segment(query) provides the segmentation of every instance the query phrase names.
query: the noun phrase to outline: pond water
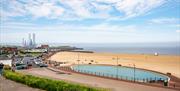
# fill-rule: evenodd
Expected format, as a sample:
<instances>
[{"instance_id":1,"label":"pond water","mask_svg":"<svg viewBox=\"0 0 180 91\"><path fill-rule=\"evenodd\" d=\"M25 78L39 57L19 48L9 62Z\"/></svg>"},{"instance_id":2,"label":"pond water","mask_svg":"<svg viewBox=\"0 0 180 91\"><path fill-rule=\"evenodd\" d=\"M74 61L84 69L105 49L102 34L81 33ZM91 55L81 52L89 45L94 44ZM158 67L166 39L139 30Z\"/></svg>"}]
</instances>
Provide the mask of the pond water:
<instances>
[{"instance_id":1,"label":"pond water","mask_svg":"<svg viewBox=\"0 0 180 91\"><path fill-rule=\"evenodd\" d=\"M96 65L74 65L76 66L72 66L72 68L74 71L90 74L102 76L108 77L121 79L128 80L136 81L141 82L154 81L152 80L156 81L160 80L161 81L168 81L169 79L169 77L158 73L153 72L140 69L127 67L119 66L112 66Z\"/></svg>"}]
</instances>

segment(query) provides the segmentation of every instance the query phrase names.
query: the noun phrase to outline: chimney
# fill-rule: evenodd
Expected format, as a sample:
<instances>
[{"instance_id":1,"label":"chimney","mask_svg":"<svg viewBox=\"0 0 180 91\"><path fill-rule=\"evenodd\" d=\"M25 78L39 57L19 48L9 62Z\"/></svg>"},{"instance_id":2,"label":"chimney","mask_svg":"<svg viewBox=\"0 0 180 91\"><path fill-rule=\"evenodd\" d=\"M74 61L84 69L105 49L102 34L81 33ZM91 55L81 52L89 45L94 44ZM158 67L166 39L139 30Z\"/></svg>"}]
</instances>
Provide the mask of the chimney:
<instances>
[{"instance_id":1,"label":"chimney","mask_svg":"<svg viewBox=\"0 0 180 91\"><path fill-rule=\"evenodd\" d=\"M36 44L35 39L35 33L33 33L33 46L37 45Z\"/></svg>"},{"instance_id":2,"label":"chimney","mask_svg":"<svg viewBox=\"0 0 180 91\"><path fill-rule=\"evenodd\" d=\"M24 39L23 37L22 42L22 46L24 47L25 46Z\"/></svg>"},{"instance_id":3,"label":"chimney","mask_svg":"<svg viewBox=\"0 0 180 91\"><path fill-rule=\"evenodd\" d=\"M31 46L31 34L29 32L29 46Z\"/></svg>"}]
</instances>

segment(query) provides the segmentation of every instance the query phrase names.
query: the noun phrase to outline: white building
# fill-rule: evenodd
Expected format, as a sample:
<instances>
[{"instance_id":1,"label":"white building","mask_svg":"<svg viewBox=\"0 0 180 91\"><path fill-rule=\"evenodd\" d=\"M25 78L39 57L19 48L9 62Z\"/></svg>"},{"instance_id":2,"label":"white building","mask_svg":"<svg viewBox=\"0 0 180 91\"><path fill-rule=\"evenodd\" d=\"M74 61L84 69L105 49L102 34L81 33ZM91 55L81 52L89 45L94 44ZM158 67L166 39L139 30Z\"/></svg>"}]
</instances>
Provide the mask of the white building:
<instances>
[{"instance_id":1,"label":"white building","mask_svg":"<svg viewBox=\"0 0 180 91\"><path fill-rule=\"evenodd\" d=\"M12 64L12 59L0 59L0 63L1 63L5 65L9 65L11 68Z\"/></svg>"}]
</instances>

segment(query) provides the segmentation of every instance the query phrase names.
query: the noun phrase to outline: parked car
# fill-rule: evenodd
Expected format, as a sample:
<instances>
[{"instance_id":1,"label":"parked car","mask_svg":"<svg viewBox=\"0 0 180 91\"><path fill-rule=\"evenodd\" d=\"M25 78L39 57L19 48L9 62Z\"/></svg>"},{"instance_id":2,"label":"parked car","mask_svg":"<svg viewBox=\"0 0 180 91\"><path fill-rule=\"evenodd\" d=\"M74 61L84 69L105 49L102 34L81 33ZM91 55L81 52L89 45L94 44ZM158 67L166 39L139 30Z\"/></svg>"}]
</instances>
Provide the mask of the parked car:
<instances>
[{"instance_id":1,"label":"parked car","mask_svg":"<svg viewBox=\"0 0 180 91\"><path fill-rule=\"evenodd\" d=\"M48 67L48 65L43 63L39 63L38 66L41 67Z\"/></svg>"},{"instance_id":2,"label":"parked car","mask_svg":"<svg viewBox=\"0 0 180 91\"><path fill-rule=\"evenodd\" d=\"M35 61L33 62L37 65L41 63L40 61Z\"/></svg>"},{"instance_id":3,"label":"parked car","mask_svg":"<svg viewBox=\"0 0 180 91\"><path fill-rule=\"evenodd\" d=\"M18 70L23 69L27 69L27 65L25 64L16 64L16 69Z\"/></svg>"}]
</instances>

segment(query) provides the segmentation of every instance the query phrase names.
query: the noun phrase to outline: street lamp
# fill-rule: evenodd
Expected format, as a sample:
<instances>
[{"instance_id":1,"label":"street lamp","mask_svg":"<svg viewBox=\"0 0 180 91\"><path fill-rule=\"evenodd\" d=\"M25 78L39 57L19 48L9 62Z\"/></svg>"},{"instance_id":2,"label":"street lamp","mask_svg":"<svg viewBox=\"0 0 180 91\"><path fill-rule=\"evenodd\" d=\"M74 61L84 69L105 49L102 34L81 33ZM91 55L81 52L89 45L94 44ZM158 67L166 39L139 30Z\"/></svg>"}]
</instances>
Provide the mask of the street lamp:
<instances>
[{"instance_id":1,"label":"street lamp","mask_svg":"<svg viewBox=\"0 0 180 91\"><path fill-rule=\"evenodd\" d=\"M78 65L78 72L79 70L79 60L80 62L79 57L79 52L78 54L78 61L77 59Z\"/></svg>"},{"instance_id":2,"label":"street lamp","mask_svg":"<svg viewBox=\"0 0 180 91\"><path fill-rule=\"evenodd\" d=\"M133 64L134 70L134 83L135 81L135 66L137 65Z\"/></svg>"},{"instance_id":3,"label":"street lamp","mask_svg":"<svg viewBox=\"0 0 180 91\"><path fill-rule=\"evenodd\" d=\"M133 74L134 78L133 76L134 79L133 79L135 83L135 76L136 78L135 74L136 70L135 72L136 67L134 66L136 66L133 62L132 66L133 64ZM129 63L129 65L130 65L130 64Z\"/></svg>"},{"instance_id":4,"label":"street lamp","mask_svg":"<svg viewBox=\"0 0 180 91\"><path fill-rule=\"evenodd\" d=\"M118 80L118 62L119 58L117 57L118 58L113 58L111 59L116 60L117 65L116 68L116 76Z\"/></svg>"}]
</instances>

